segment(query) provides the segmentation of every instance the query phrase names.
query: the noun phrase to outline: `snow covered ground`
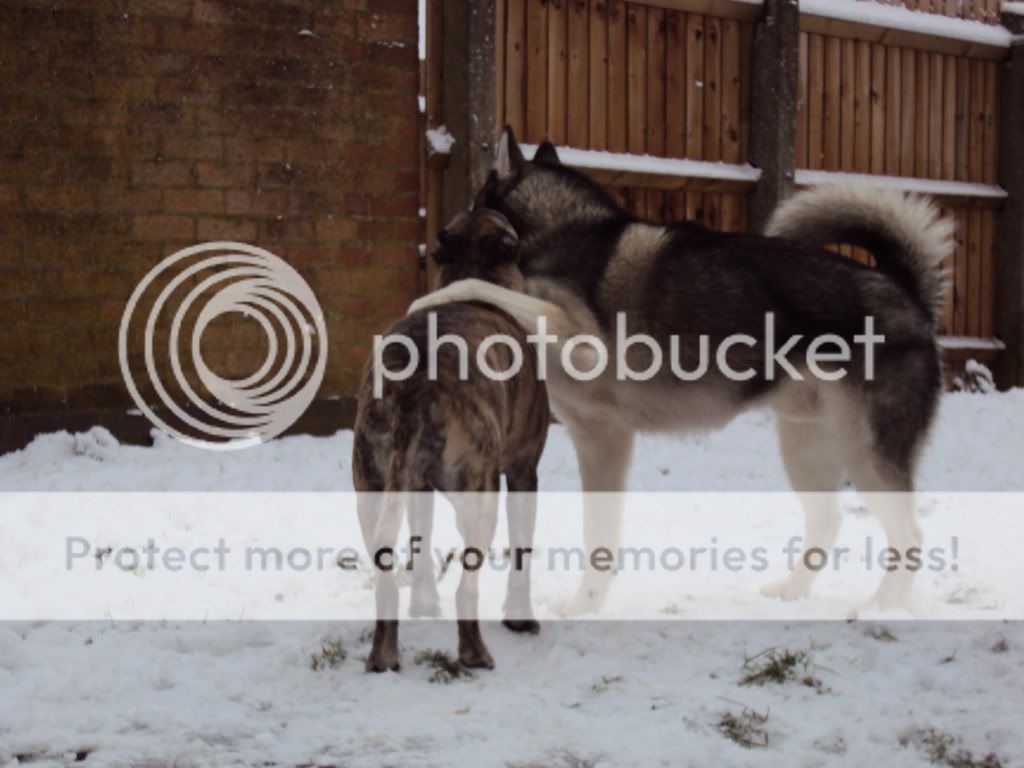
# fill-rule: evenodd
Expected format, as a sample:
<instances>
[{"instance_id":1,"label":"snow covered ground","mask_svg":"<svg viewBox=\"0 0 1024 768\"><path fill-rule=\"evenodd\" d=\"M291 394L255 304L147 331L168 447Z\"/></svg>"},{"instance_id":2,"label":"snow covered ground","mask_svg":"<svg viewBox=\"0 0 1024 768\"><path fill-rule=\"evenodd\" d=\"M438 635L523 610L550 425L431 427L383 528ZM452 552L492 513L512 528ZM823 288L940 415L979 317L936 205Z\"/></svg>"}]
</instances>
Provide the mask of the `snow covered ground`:
<instances>
[{"instance_id":1,"label":"snow covered ground","mask_svg":"<svg viewBox=\"0 0 1024 768\"><path fill-rule=\"evenodd\" d=\"M10 622L0 624L0 764L48 765L513 766L707 766L1017 765L1024 762L1018 723L1024 704L1024 628L1019 622L914 622L885 617L856 622L697 622L668 617L664 621L548 622L538 637L515 636L492 624L484 630L498 669L443 683L429 663L415 663L421 651L454 649L456 629L449 623L407 622L402 628L404 669L398 674L366 676L360 658L368 651L367 622ZM159 437L154 448L121 447L101 431L43 436L23 451L0 458L0 490L239 490L349 490L351 433L325 438L287 438L253 450L224 455L200 451ZM921 471L920 486L929 491L1024 491L1019 459L1024 453L1024 390L1005 395L948 395ZM631 490L781 490L786 488L769 415L752 412L712 436L642 439L630 479ZM545 453L540 480L545 490L575 490L580 484L565 432L555 428ZM766 660L744 661L768 649L792 653L771 667L784 681L742 685Z\"/></svg>"}]
</instances>

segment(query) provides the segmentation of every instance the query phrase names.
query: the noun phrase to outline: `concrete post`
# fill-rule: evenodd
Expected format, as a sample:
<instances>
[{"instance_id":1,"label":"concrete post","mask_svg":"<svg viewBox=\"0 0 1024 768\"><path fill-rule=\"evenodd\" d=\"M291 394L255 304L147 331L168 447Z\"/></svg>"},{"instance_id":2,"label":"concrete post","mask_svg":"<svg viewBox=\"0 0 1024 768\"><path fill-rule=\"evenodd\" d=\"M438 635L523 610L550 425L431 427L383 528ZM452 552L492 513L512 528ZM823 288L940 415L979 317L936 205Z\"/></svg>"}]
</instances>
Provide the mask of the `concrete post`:
<instances>
[{"instance_id":1,"label":"concrete post","mask_svg":"<svg viewBox=\"0 0 1024 768\"><path fill-rule=\"evenodd\" d=\"M751 197L749 219L752 232L761 232L775 208L792 192L795 172L795 123L798 94L799 0L766 0L764 18L756 27L752 57L752 81L751 163L761 169L762 176Z\"/></svg>"},{"instance_id":2,"label":"concrete post","mask_svg":"<svg viewBox=\"0 0 1024 768\"><path fill-rule=\"evenodd\" d=\"M446 0L443 4L444 72L443 111L446 126L456 141L445 173L444 186L444 220L449 221L457 212L466 208L485 179L493 159L493 146L497 135L495 93L495 3L491 0Z\"/></svg>"}]
</instances>

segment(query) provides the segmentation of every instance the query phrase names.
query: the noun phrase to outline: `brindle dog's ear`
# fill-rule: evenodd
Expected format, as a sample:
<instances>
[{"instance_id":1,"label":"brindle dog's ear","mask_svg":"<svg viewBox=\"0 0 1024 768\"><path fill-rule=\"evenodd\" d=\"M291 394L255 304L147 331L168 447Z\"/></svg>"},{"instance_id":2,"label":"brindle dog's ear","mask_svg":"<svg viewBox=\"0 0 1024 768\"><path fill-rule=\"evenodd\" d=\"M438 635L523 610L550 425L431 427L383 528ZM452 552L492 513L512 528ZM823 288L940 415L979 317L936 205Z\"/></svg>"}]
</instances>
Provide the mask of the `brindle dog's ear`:
<instances>
[{"instance_id":1,"label":"brindle dog's ear","mask_svg":"<svg viewBox=\"0 0 1024 768\"><path fill-rule=\"evenodd\" d=\"M509 179L517 175L525 164L525 160L510 126L506 125L497 146L494 169L499 180Z\"/></svg>"},{"instance_id":2,"label":"brindle dog's ear","mask_svg":"<svg viewBox=\"0 0 1024 768\"><path fill-rule=\"evenodd\" d=\"M480 256L481 263L488 266L499 263L508 262L518 263L520 255L520 244L518 236L511 230L500 229L483 237L480 244L481 249Z\"/></svg>"},{"instance_id":3,"label":"brindle dog's ear","mask_svg":"<svg viewBox=\"0 0 1024 768\"><path fill-rule=\"evenodd\" d=\"M554 165L560 165L561 163L554 145L549 141L544 141L538 148L533 158L533 162Z\"/></svg>"}]
</instances>

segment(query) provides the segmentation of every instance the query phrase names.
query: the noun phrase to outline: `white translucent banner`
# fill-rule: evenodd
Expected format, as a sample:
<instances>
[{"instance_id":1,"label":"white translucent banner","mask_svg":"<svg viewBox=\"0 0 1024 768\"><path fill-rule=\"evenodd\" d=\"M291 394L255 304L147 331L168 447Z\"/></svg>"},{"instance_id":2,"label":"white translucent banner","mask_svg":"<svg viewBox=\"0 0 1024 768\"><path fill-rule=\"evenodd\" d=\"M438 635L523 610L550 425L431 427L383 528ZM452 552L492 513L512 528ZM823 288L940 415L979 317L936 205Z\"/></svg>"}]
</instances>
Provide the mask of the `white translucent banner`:
<instances>
[{"instance_id":1,"label":"white translucent banner","mask_svg":"<svg viewBox=\"0 0 1024 768\"><path fill-rule=\"evenodd\" d=\"M895 571L912 579L910 602L885 606L887 615L902 618L995 620L1024 618L1024 562L1024 493L918 493L912 500L924 538L893 550L875 512L899 516L909 499L843 493L800 497L782 493L634 493L586 497L578 493L538 493L536 533L530 551L532 596L506 601L506 584L525 556L510 551L506 497L501 496L494 542L470 552L456 527L453 505L438 495L429 552L410 542L407 522L379 565L394 569L400 594L396 618L407 617L415 561L436 585L441 616L455 618L455 597L464 558L479 578L479 618L536 618L790 620L882 615L870 598L886 574ZM0 495L0 620L192 620L373 619L377 614L374 592L377 573L362 536L355 493L10 493ZM822 536L805 527L803 510L839 505L843 525L833 546L804 554L805 535ZM607 599L580 600L577 591L584 577L607 590ZM585 550L581 517L585 503L599 524L590 528L591 550ZM498 500L481 499L478 514L491 515ZM810 572L775 587L794 566ZM615 541L613 522L621 506L621 541Z\"/></svg>"}]
</instances>

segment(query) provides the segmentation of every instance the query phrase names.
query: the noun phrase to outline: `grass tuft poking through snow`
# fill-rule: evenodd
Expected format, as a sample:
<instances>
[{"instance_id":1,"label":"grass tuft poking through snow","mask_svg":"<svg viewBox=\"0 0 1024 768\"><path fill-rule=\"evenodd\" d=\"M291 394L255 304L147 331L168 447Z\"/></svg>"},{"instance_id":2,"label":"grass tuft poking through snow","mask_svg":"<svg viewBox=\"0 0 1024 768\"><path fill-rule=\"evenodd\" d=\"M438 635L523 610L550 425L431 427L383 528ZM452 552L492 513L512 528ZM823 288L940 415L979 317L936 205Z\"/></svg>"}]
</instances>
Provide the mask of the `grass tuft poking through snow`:
<instances>
[{"instance_id":1,"label":"grass tuft poking through snow","mask_svg":"<svg viewBox=\"0 0 1024 768\"><path fill-rule=\"evenodd\" d=\"M714 727L725 737L742 747L749 749L768 747L769 742L769 736L765 726L769 716L767 710L763 713L744 706L739 714L731 712L722 713Z\"/></svg>"},{"instance_id":2,"label":"grass tuft poking through snow","mask_svg":"<svg viewBox=\"0 0 1024 768\"><path fill-rule=\"evenodd\" d=\"M976 759L973 754L967 750L956 747L958 739L950 734L941 732L933 728L918 729L900 740L901 747L914 746L931 764L951 768L1003 768L1003 763L993 752Z\"/></svg>"},{"instance_id":3,"label":"grass tuft poking through snow","mask_svg":"<svg viewBox=\"0 0 1024 768\"><path fill-rule=\"evenodd\" d=\"M822 682L812 674L813 660L807 651L772 648L746 659L743 669L747 672L738 684L745 686L753 685L762 686L770 683L781 684L798 680L806 686L822 692Z\"/></svg>"},{"instance_id":4,"label":"grass tuft poking through snow","mask_svg":"<svg viewBox=\"0 0 1024 768\"><path fill-rule=\"evenodd\" d=\"M434 670L428 681L435 684L449 684L459 679L469 680L475 679L476 675L460 664L458 660L452 658L445 652L437 650L425 650L416 655L415 664L428 666Z\"/></svg>"},{"instance_id":5,"label":"grass tuft poking through snow","mask_svg":"<svg viewBox=\"0 0 1024 768\"><path fill-rule=\"evenodd\" d=\"M344 662L347 657L347 651L340 639L326 638L321 642L321 648L310 655L310 670L315 671L334 669L338 668Z\"/></svg>"}]
</instances>

